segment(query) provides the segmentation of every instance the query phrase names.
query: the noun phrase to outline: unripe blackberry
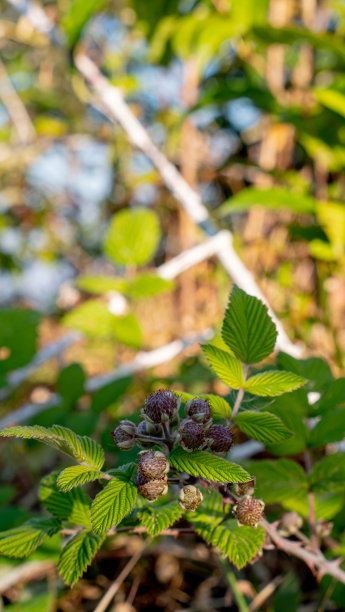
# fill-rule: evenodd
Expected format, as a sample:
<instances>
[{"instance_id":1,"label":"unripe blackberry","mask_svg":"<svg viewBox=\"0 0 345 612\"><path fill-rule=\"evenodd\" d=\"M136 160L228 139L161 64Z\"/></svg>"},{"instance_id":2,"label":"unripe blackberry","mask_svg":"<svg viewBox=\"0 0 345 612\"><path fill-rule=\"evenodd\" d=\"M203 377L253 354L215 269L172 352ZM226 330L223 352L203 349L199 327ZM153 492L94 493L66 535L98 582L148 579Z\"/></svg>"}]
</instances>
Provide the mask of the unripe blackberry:
<instances>
[{"instance_id":1,"label":"unripe blackberry","mask_svg":"<svg viewBox=\"0 0 345 612\"><path fill-rule=\"evenodd\" d=\"M254 476L250 481L241 483L237 483L234 485L235 493L240 496L249 495L254 495L256 480Z\"/></svg>"},{"instance_id":2,"label":"unripe blackberry","mask_svg":"<svg viewBox=\"0 0 345 612\"><path fill-rule=\"evenodd\" d=\"M258 500L248 495L239 501L233 508L233 513L235 516L239 525L246 525L256 527L262 517L265 505L262 500Z\"/></svg>"},{"instance_id":3,"label":"unripe blackberry","mask_svg":"<svg viewBox=\"0 0 345 612\"><path fill-rule=\"evenodd\" d=\"M114 444L123 450L129 450L133 448L135 441L136 428L135 424L128 420L122 420L112 433L112 437Z\"/></svg>"},{"instance_id":4,"label":"unripe blackberry","mask_svg":"<svg viewBox=\"0 0 345 612\"><path fill-rule=\"evenodd\" d=\"M199 449L201 445L205 443L204 431L202 426L189 419L185 419L181 424L179 431L178 438L183 449L187 451L191 451Z\"/></svg>"},{"instance_id":5,"label":"unripe blackberry","mask_svg":"<svg viewBox=\"0 0 345 612\"><path fill-rule=\"evenodd\" d=\"M277 529L280 535L287 537L295 534L303 525L303 520L301 516L297 512L291 511L292 512L287 512L283 514L281 518Z\"/></svg>"},{"instance_id":6,"label":"unripe blackberry","mask_svg":"<svg viewBox=\"0 0 345 612\"><path fill-rule=\"evenodd\" d=\"M319 519L316 523L315 527L316 535L321 538L324 538L329 536L333 528L333 524L332 522L328 522L323 519Z\"/></svg>"},{"instance_id":7,"label":"unripe blackberry","mask_svg":"<svg viewBox=\"0 0 345 612\"><path fill-rule=\"evenodd\" d=\"M161 425L154 425L144 420L138 423L137 430L137 436L148 436L161 437L163 432L162 431ZM140 448L145 449L151 449L153 444L151 441L139 440L141 439L137 438L136 443Z\"/></svg>"},{"instance_id":8,"label":"unripe blackberry","mask_svg":"<svg viewBox=\"0 0 345 612\"><path fill-rule=\"evenodd\" d=\"M138 473L136 483L137 488L139 494L150 501L156 501L160 497L164 495L168 492L167 477L166 475L159 479L153 480L149 480L143 476L139 471Z\"/></svg>"},{"instance_id":9,"label":"unripe blackberry","mask_svg":"<svg viewBox=\"0 0 345 612\"><path fill-rule=\"evenodd\" d=\"M207 431L205 435L205 439L211 451L215 453L225 455L230 449L233 441L233 437L231 432L229 428L225 426L221 425L212 425Z\"/></svg>"},{"instance_id":10,"label":"unripe blackberry","mask_svg":"<svg viewBox=\"0 0 345 612\"><path fill-rule=\"evenodd\" d=\"M163 477L169 472L170 466L168 461L166 457L163 452L157 451L150 450L146 451L141 451L141 456L138 468L140 472L146 479L150 480L154 480L159 479Z\"/></svg>"},{"instance_id":11,"label":"unripe blackberry","mask_svg":"<svg viewBox=\"0 0 345 612\"><path fill-rule=\"evenodd\" d=\"M182 488L179 494L179 504L184 510L188 511L192 511L194 512L203 500L203 496L200 490L195 487L196 486L191 485L187 485Z\"/></svg>"},{"instance_id":12,"label":"unripe blackberry","mask_svg":"<svg viewBox=\"0 0 345 612\"><path fill-rule=\"evenodd\" d=\"M201 424L206 424L210 420L211 416L211 411L210 406L208 401L203 399L196 399L191 400L187 402L185 406L186 414L194 421Z\"/></svg>"},{"instance_id":13,"label":"unripe blackberry","mask_svg":"<svg viewBox=\"0 0 345 612\"><path fill-rule=\"evenodd\" d=\"M143 417L150 423L158 424L159 423L170 422L177 414L182 399L178 398L170 391L159 390L159 391L151 393L151 395L146 399L144 409L143 407L142 413Z\"/></svg>"}]
</instances>

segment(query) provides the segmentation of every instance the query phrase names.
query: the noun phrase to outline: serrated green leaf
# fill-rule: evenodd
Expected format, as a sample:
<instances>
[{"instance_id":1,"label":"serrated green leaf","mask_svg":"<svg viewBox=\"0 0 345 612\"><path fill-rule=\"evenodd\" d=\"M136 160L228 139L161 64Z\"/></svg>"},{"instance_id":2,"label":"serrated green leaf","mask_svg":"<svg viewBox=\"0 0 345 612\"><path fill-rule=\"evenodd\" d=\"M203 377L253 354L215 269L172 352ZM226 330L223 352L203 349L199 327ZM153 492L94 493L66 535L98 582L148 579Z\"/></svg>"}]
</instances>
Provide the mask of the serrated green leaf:
<instances>
[{"instance_id":1,"label":"serrated green leaf","mask_svg":"<svg viewBox=\"0 0 345 612\"><path fill-rule=\"evenodd\" d=\"M131 511L135 504L137 493L137 488L127 477L119 475L111 480L101 492L95 498L92 505L91 517L93 530L97 534L104 534L113 526L118 525L125 516Z\"/></svg>"},{"instance_id":2,"label":"serrated green leaf","mask_svg":"<svg viewBox=\"0 0 345 612\"><path fill-rule=\"evenodd\" d=\"M277 335L276 328L268 313L267 307L258 299L245 293L245 292L234 285L225 315L222 330L222 336L224 341L232 350L238 359L247 364L258 363L273 352Z\"/></svg>"},{"instance_id":3,"label":"serrated green leaf","mask_svg":"<svg viewBox=\"0 0 345 612\"><path fill-rule=\"evenodd\" d=\"M253 187L249 187L240 191L222 204L216 211L217 215L222 218L231 214L241 212L249 209L255 206L262 206L273 210L280 209L290 209L300 214L307 213L311 213L315 212L316 202L314 198L308 195L291 192L291 189L284 187L275 187L267 189L260 189Z\"/></svg>"},{"instance_id":4,"label":"serrated green leaf","mask_svg":"<svg viewBox=\"0 0 345 612\"><path fill-rule=\"evenodd\" d=\"M28 521L19 527L5 531L0 534L0 553L6 556L20 558L26 557L30 554L49 537L57 533L61 525L60 521L53 518L33 518Z\"/></svg>"},{"instance_id":5,"label":"serrated green leaf","mask_svg":"<svg viewBox=\"0 0 345 612\"><path fill-rule=\"evenodd\" d=\"M306 388L311 391L322 391L332 383L334 379L329 364L321 358L313 357L305 359L297 359L283 352L279 352L277 358L277 362L280 369L292 372L307 379L308 382Z\"/></svg>"},{"instance_id":6,"label":"serrated green leaf","mask_svg":"<svg viewBox=\"0 0 345 612\"><path fill-rule=\"evenodd\" d=\"M250 472L256 477L256 497L261 498L266 504L284 502L291 499L302 498L306 493L308 489L308 479L302 467L296 462L289 459L277 459L273 460L261 460L248 462L246 466Z\"/></svg>"},{"instance_id":7,"label":"serrated green leaf","mask_svg":"<svg viewBox=\"0 0 345 612\"><path fill-rule=\"evenodd\" d=\"M259 525L255 528L247 526L238 526L236 520L228 520L222 524L210 529L210 525L200 522L195 523L194 527L198 534L211 544L216 547L229 558L232 563L239 569L245 566L256 554L261 548L265 540L265 530Z\"/></svg>"},{"instance_id":8,"label":"serrated green leaf","mask_svg":"<svg viewBox=\"0 0 345 612\"><path fill-rule=\"evenodd\" d=\"M58 478L57 483L59 487L62 491L69 491L73 488L98 479L102 477L103 472L98 470L91 470L88 466L82 465L78 465L67 468L61 472Z\"/></svg>"},{"instance_id":9,"label":"serrated green leaf","mask_svg":"<svg viewBox=\"0 0 345 612\"><path fill-rule=\"evenodd\" d=\"M309 476L309 482L314 491L321 492L336 492L344 490L345 474L345 453L334 453L334 454L323 457L320 461L316 462L313 467Z\"/></svg>"},{"instance_id":10,"label":"serrated green leaf","mask_svg":"<svg viewBox=\"0 0 345 612\"><path fill-rule=\"evenodd\" d=\"M149 262L152 258L158 246L161 234L158 217L153 211L142 207L125 209L115 214L113 217L105 237L104 248L105 253L114 263L143 265Z\"/></svg>"},{"instance_id":11,"label":"serrated green leaf","mask_svg":"<svg viewBox=\"0 0 345 612\"><path fill-rule=\"evenodd\" d=\"M58 472L53 472L44 478L41 482L39 492L39 498L48 511L56 518L78 525L89 527L91 524L91 498L81 489L74 489L68 492L64 492L60 490L57 484Z\"/></svg>"},{"instance_id":12,"label":"serrated green leaf","mask_svg":"<svg viewBox=\"0 0 345 612\"><path fill-rule=\"evenodd\" d=\"M185 403L193 399L207 399L210 405L212 417L216 419L220 419L223 418L227 419L231 418L232 412L231 406L229 404L223 397L211 394L194 394L186 392L174 390L171 391Z\"/></svg>"},{"instance_id":13,"label":"serrated green leaf","mask_svg":"<svg viewBox=\"0 0 345 612\"><path fill-rule=\"evenodd\" d=\"M98 536L88 530L83 530L77 534L67 542L60 556L58 564L58 569L59 573L67 585L73 586L82 575L91 562L104 541L104 537Z\"/></svg>"},{"instance_id":14,"label":"serrated green leaf","mask_svg":"<svg viewBox=\"0 0 345 612\"><path fill-rule=\"evenodd\" d=\"M297 389L304 385L308 380L290 372L280 371L268 371L252 376L246 381L245 386L246 391L259 396L277 396Z\"/></svg>"},{"instance_id":15,"label":"serrated green leaf","mask_svg":"<svg viewBox=\"0 0 345 612\"><path fill-rule=\"evenodd\" d=\"M335 407L345 405L345 378L342 377L335 380L330 383L318 402L314 406L318 413L325 413L329 410L333 410Z\"/></svg>"},{"instance_id":16,"label":"serrated green leaf","mask_svg":"<svg viewBox=\"0 0 345 612\"><path fill-rule=\"evenodd\" d=\"M230 387L234 389L239 389L244 386L243 367L240 361L234 357L232 357L229 353L218 348L211 344L207 345L200 345L210 365L222 381L226 383Z\"/></svg>"},{"instance_id":17,"label":"serrated green leaf","mask_svg":"<svg viewBox=\"0 0 345 612\"><path fill-rule=\"evenodd\" d=\"M73 457L78 461L87 463L89 467L100 470L104 462L104 453L102 448L92 439L86 436L80 436L76 434L68 428L57 425L47 428L35 425L36 426L17 426L8 428L0 431L0 437L15 437L27 439L35 439L55 448Z\"/></svg>"},{"instance_id":18,"label":"serrated green leaf","mask_svg":"<svg viewBox=\"0 0 345 612\"><path fill-rule=\"evenodd\" d=\"M158 535L163 530L168 528L181 518L183 511L177 501L173 501L167 504L156 506L148 506L139 511L138 516L140 522L146 527L149 534L153 536Z\"/></svg>"},{"instance_id":19,"label":"serrated green leaf","mask_svg":"<svg viewBox=\"0 0 345 612\"><path fill-rule=\"evenodd\" d=\"M288 430L292 432L293 436L282 442L269 445L269 451L277 455L293 455L297 453L302 452L306 449L310 431L303 420L308 413L309 407L307 398L307 394L303 389L279 396L276 398L267 406L266 410L280 418Z\"/></svg>"},{"instance_id":20,"label":"serrated green leaf","mask_svg":"<svg viewBox=\"0 0 345 612\"><path fill-rule=\"evenodd\" d=\"M188 452L183 450L180 446L176 446L169 456L170 466L181 472L185 472L193 476L199 476L205 479L217 482L245 482L251 479L251 476L239 465L232 463L203 451L198 451Z\"/></svg>"},{"instance_id":21,"label":"serrated green leaf","mask_svg":"<svg viewBox=\"0 0 345 612\"><path fill-rule=\"evenodd\" d=\"M291 433L277 416L269 412L243 411L236 416L234 420L237 426L249 437L267 444L278 442L291 437Z\"/></svg>"}]
</instances>

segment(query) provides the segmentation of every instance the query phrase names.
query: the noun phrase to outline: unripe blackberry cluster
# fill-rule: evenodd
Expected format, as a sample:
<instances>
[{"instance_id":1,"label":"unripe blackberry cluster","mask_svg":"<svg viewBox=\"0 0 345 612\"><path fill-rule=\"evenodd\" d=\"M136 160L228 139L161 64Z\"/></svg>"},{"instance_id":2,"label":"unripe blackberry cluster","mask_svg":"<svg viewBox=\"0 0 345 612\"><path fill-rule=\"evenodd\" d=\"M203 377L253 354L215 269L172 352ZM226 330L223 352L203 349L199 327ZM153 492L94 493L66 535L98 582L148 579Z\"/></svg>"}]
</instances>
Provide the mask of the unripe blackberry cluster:
<instances>
[{"instance_id":1,"label":"unripe blackberry cluster","mask_svg":"<svg viewBox=\"0 0 345 612\"><path fill-rule=\"evenodd\" d=\"M140 454L136 483L139 493L150 501L154 501L167 493L168 487L167 474L169 470L169 462L163 452L151 450L154 445L158 445L162 450L170 452L175 444L180 444L185 451L192 452L198 450L209 450L215 454L224 455L229 451L233 441L232 434L229 428L223 425L213 424L210 405L207 399L196 398L189 401L185 404L185 416L179 425L179 411L181 400L171 391L159 390L150 394L141 412L142 419L137 426L129 420L122 420L112 433L114 444L123 450L131 450L135 444L144 449ZM186 485L180 492L179 503L185 510L194 511L203 499L200 490L191 485Z\"/></svg>"}]
</instances>

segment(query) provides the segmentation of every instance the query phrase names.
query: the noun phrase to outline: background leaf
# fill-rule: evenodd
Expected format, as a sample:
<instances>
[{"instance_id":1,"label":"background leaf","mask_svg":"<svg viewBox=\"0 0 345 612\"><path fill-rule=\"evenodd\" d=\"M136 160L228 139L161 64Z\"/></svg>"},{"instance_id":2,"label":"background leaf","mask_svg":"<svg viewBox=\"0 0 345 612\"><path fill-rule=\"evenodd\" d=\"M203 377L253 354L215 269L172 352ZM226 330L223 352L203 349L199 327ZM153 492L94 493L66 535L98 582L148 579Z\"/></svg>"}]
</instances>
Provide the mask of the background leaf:
<instances>
[{"instance_id":1,"label":"background leaf","mask_svg":"<svg viewBox=\"0 0 345 612\"><path fill-rule=\"evenodd\" d=\"M151 260L157 249L161 236L159 222L157 215L151 210L144 208L136 207L138 208L125 209L114 215L111 222L105 238L104 247L105 254L114 262L120 264L144 265Z\"/></svg>"},{"instance_id":2,"label":"background leaf","mask_svg":"<svg viewBox=\"0 0 345 612\"><path fill-rule=\"evenodd\" d=\"M69 491L73 488L98 479L102 477L103 472L96 470L91 470L88 466L82 465L78 465L67 468L61 472L57 480L57 484L62 491Z\"/></svg>"},{"instance_id":3,"label":"background leaf","mask_svg":"<svg viewBox=\"0 0 345 612\"><path fill-rule=\"evenodd\" d=\"M278 442L287 438L291 437L291 433L277 416L268 412L259 412L246 410L240 413L235 417L234 422L249 438L253 438L267 444Z\"/></svg>"}]
</instances>

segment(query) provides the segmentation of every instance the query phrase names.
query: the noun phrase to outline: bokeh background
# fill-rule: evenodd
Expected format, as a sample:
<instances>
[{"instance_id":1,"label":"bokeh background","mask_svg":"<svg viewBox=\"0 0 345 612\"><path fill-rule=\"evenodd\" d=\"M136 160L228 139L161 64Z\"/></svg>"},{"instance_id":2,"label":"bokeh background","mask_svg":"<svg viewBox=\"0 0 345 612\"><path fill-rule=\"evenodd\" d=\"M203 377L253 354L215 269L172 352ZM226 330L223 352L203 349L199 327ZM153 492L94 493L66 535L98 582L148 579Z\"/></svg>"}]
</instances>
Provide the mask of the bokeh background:
<instances>
[{"instance_id":1,"label":"bokeh background","mask_svg":"<svg viewBox=\"0 0 345 612\"><path fill-rule=\"evenodd\" d=\"M205 251L199 262L181 273L167 273L164 267L182 252L203 244L218 231L231 230L235 249L301 355L324 357L336 375L344 374L345 316L345 179L345 2L341 0L63 0L38 4L25 0L0 1L0 427L14 423L61 424L101 440L112 465L129 461L113 448L109 434L118 418L136 414L150 390L171 386L193 392L227 393L227 387L213 377L197 345L218 330L232 281L217 255ZM184 543L159 541L120 589L112 610L237 610L219 562L199 540L186 536ZM73 592L63 589L53 567L60 545L58 537L28 560L39 560L39 571L3 589L1 604L8 612L90 611L136 546L136 538L116 538ZM273 555L237 575L239 588L254 604L249 608L277 611L342 609L343 591L316 590L316 582L297 561L279 564ZM77 56L87 56L123 96L156 145L201 198L209 213L208 226L196 223L167 188L162 177L145 153L131 144L125 129L114 121L101 96L78 69ZM55 452L30 441L1 445L0 529L12 528L39 511L37 488L41 476L62 463ZM0 583L20 565L19 561L0 560ZM267 581L273 589L262 604L254 598Z\"/></svg>"}]
</instances>

